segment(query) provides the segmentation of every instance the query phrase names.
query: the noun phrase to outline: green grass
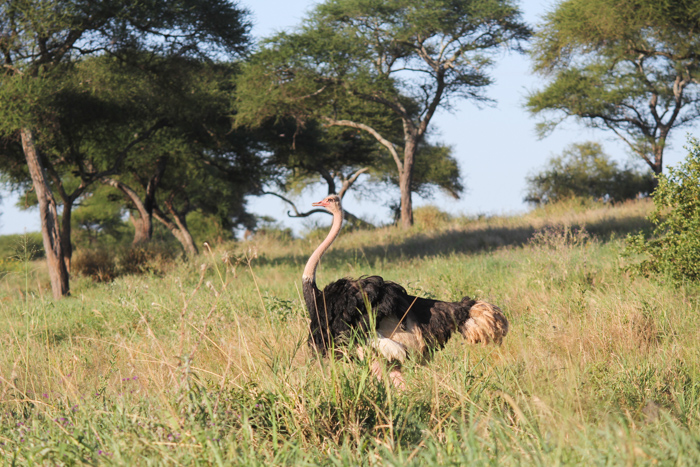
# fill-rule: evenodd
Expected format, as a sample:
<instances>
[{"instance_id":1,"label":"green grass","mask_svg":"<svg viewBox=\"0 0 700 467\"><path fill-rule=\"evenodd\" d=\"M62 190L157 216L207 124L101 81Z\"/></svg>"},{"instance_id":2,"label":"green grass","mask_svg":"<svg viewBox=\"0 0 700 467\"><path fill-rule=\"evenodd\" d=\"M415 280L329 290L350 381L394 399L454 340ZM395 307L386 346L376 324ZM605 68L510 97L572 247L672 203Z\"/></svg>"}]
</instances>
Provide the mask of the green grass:
<instances>
[{"instance_id":1,"label":"green grass","mask_svg":"<svg viewBox=\"0 0 700 467\"><path fill-rule=\"evenodd\" d=\"M511 331L501 347L467 345L456 337L425 366L409 362L404 370L408 390L398 391L386 380L376 381L366 363L343 359L317 359L306 345L306 314L300 298L299 275L318 238L297 240L261 235L249 242L219 246L189 262L174 263L165 275L122 276L107 284L74 277L72 298L51 301L43 263L32 263L4 277L0 293L0 456L17 464L215 465L396 465L471 464L697 465L700 461L700 316L699 287L691 284L680 287L628 274L620 257L626 233L649 227L643 219L651 205L643 202L619 206L537 211L515 218L437 219L408 232L393 228L345 233L324 260L319 271L319 285L347 275L380 274L424 296L455 300L467 294L497 303L511 320Z\"/></svg>"}]
</instances>

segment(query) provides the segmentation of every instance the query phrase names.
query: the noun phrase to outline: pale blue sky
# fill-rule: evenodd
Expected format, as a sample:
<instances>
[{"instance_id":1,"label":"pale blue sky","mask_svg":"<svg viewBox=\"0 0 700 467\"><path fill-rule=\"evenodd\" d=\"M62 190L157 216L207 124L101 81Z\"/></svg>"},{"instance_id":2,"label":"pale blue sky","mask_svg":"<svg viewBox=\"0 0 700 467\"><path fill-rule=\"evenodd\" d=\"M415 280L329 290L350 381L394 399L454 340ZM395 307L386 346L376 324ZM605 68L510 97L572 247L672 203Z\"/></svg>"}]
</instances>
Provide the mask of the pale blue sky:
<instances>
[{"instance_id":1,"label":"pale blue sky","mask_svg":"<svg viewBox=\"0 0 700 467\"><path fill-rule=\"evenodd\" d=\"M459 201L440 195L431 200L414 199L414 205L432 203L453 214L500 214L521 212L529 208L523 202L526 175L542 167L550 156L560 153L568 144L592 140L600 142L608 153L617 160L624 162L631 158L625 148L611 133L586 129L572 121L567 122L544 139L539 140L535 132L536 118L530 116L523 106L527 92L543 86L541 79L531 74L527 56L511 53L501 56L492 73L495 83L488 91L488 96L496 100L495 106L479 108L467 101L457 102L454 112L439 112L431 123L433 139L452 146L460 165L467 191ZM257 38L298 25L307 10L316 2L301 0L240 0L253 14L253 35ZM0 234L16 233L39 230L38 210L21 212L13 206L17 201L16 197L5 194L0 207ZM249 205L253 212L277 218L297 231L305 221L286 218L287 205L272 196L266 196L259 198L251 198ZM377 222L385 221L389 210L374 201L358 199L351 193L345 198L346 209ZM665 154L665 167L678 163L685 155L684 147L687 130L675 130ZM547 0L526 0L520 3L526 21L534 26L554 2ZM297 200L299 208L305 208L325 195L324 187L301 194ZM387 194L382 198L387 200L396 193Z\"/></svg>"}]
</instances>

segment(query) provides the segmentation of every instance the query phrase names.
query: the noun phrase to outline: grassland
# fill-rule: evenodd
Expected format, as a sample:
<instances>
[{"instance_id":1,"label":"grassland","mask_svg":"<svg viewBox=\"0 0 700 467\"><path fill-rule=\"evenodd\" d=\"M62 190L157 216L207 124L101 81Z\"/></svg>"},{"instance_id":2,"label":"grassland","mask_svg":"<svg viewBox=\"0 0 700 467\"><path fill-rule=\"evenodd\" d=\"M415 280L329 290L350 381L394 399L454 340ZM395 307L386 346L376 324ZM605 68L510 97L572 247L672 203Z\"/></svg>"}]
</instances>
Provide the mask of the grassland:
<instances>
[{"instance_id":1,"label":"grassland","mask_svg":"<svg viewBox=\"0 0 700 467\"><path fill-rule=\"evenodd\" d=\"M17 263L0 283L0 457L10 464L174 465L431 465L435 464L544 465L700 465L700 289L692 284L673 286L662 280L638 277L626 272L621 254L626 233L646 228L647 201L614 207L556 207L515 217L447 219L425 209L414 231L405 232L392 227L344 233L320 266L319 285L340 277L378 274L404 284L411 293L453 300L469 294L499 304L511 321L511 331L501 347L467 345L455 338L426 365L409 363L404 370L408 389L401 391L372 377L367 363L316 358L306 345L306 319L299 288L300 271L323 231L296 241L263 234L250 241L217 246L192 261L163 266L161 274L124 275L106 284L75 278L72 298L51 301L42 262Z\"/></svg>"}]
</instances>

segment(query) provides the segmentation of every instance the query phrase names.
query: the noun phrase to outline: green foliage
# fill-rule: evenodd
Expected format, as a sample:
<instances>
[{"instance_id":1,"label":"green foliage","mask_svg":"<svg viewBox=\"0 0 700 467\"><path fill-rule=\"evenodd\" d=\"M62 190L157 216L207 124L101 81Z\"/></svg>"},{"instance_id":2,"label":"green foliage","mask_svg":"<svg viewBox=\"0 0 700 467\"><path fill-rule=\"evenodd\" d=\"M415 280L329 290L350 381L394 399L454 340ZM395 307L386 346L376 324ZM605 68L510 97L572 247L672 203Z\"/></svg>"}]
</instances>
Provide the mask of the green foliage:
<instances>
[{"instance_id":1,"label":"green foliage","mask_svg":"<svg viewBox=\"0 0 700 467\"><path fill-rule=\"evenodd\" d=\"M4 235L0 236L0 259L20 259L24 260L27 253L29 254L29 260L40 258L44 256L42 235L38 232L29 232L31 233Z\"/></svg>"},{"instance_id":2,"label":"green foliage","mask_svg":"<svg viewBox=\"0 0 700 467\"><path fill-rule=\"evenodd\" d=\"M231 0L186 0L171 2L150 2L127 6L122 2L109 0L98 4L61 1L9 0L0 9L0 45L6 65L0 75L0 168L3 182L15 191L31 191L32 184L19 140L19 129L32 133L57 204L62 204L64 217L69 218L74 202L86 202L73 221L79 235L76 242L86 244L120 242L125 231L119 197L96 201L94 183L123 175L129 183L151 183L154 161L170 159L160 201L164 211L184 225L188 212L200 211L227 230L237 223L249 225L252 217L246 213L244 197L258 180L254 168L259 165L252 155L246 139L230 132L231 75L237 67L221 59L237 60L248 50L250 25L247 11ZM73 243L68 223L52 239L65 245Z\"/></svg>"},{"instance_id":3,"label":"green foliage","mask_svg":"<svg viewBox=\"0 0 700 467\"><path fill-rule=\"evenodd\" d=\"M147 2L129 6L118 0L107 0L96 4L59 0L46 1L36 0L9 0L0 11L3 27L3 50L12 70L19 70L30 75L41 69L88 54L106 50L113 53L140 48L156 54L198 56L213 56L221 53L240 54L245 52L249 39L248 13L234 2L218 0L181 0L173 2Z\"/></svg>"},{"instance_id":4,"label":"green foliage","mask_svg":"<svg viewBox=\"0 0 700 467\"><path fill-rule=\"evenodd\" d=\"M427 199L431 198L438 189L443 193L458 200L465 190L458 161L454 158L451 147L436 143L423 142L418 146L411 185L411 191ZM395 169L394 161L388 157L384 157L381 161L385 171L373 174L376 179L390 186L399 187L399 177Z\"/></svg>"},{"instance_id":5,"label":"green foliage","mask_svg":"<svg viewBox=\"0 0 700 467\"><path fill-rule=\"evenodd\" d=\"M105 186L98 186L97 188L81 199L79 204L73 211L71 215L71 222L73 230L73 242L79 247L94 247L99 245L104 248L132 240L129 238L130 230L129 225L123 219L124 210L122 204L118 203L119 197L115 190Z\"/></svg>"},{"instance_id":6,"label":"green foliage","mask_svg":"<svg viewBox=\"0 0 700 467\"><path fill-rule=\"evenodd\" d=\"M233 232L229 226L228 221L225 228L218 218L212 215L204 213L201 211L194 211L187 214L187 225L190 226L190 231L197 245L202 245L205 241L212 245L219 244L233 240Z\"/></svg>"},{"instance_id":7,"label":"green foliage","mask_svg":"<svg viewBox=\"0 0 700 467\"><path fill-rule=\"evenodd\" d=\"M359 130L339 127L325 127L316 119L308 120L302 124L290 118L279 118L275 123L271 119L262 125L257 133L261 138L265 147L272 153L267 162L274 170L273 181L285 191L292 193L297 193L319 182L326 183L328 192L338 193L344 183L355 171L365 168L377 179L385 172L388 155L375 140Z\"/></svg>"},{"instance_id":8,"label":"green foliage","mask_svg":"<svg viewBox=\"0 0 700 467\"><path fill-rule=\"evenodd\" d=\"M526 177L528 187L525 201L538 205L560 201L570 198L608 199L612 201L622 201L636 198L640 194L649 194L653 189L654 176L648 171L641 172L632 167L621 168L604 153L599 143L588 142L572 145L563 151L562 155L551 158L545 168L538 173Z\"/></svg>"},{"instance_id":9,"label":"green foliage","mask_svg":"<svg viewBox=\"0 0 700 467\"><path fill-rule=\"evenodd\" d=\"M684 162L675 167L669 167L668 174L659 176L659 185L653 195L655 208L649 217L655 228L651 239L646 240L643 233L629 236L627 255L640 254L645 258L632 267L644 274L665 277L677 282L700 280L700 143L694 139L690 139L689 153Z\"/></svg>"},{"instance_id":10,"label":"green foliage","mask_svg":"<svg viewBox=\"0 0 700 467\"><path fill-rule=\"evenodd\" d=\"M700 58L694 52L700 44L696 31L700 20L700 1L680 2L645 0L567 0L559 2L545 17L536 37L532 52L535 70L550 81L544 89L530 94L527 105L530 111L544 116L539 128L544 135L566 118L573 117L591 127L611 130L619 137L658 174L662 172L663 152L670 133L673 129L690 125L700 117L700 93L697 80L700 67Z\"/></svg>"}]
</instances>

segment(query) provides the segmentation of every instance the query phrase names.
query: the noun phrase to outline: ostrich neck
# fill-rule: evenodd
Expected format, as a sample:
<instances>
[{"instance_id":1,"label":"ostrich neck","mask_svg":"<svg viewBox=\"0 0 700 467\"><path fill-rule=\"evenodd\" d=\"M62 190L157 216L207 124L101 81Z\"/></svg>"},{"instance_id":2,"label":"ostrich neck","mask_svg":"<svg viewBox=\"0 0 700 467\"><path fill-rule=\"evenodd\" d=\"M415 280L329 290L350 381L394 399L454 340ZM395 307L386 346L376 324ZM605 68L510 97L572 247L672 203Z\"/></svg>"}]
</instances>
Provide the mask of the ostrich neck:
<instances>
[{"instance_id":1,"label":"ostrich neck","mask_svg":"<svg viewBox=\"0 0 700 467\"><path fill-rule=\"evenodd\" d=\"M302 279L304 284L311 283L314 287L316 284L316 270L321 258L325 252L331 245L338 235L342 226L343 218L343 212L342 209L340 211L333 214L333 222L330 230L327 236L321 244L317 248L310 257L303 271Z\"/></svg>"}]
</instances>

